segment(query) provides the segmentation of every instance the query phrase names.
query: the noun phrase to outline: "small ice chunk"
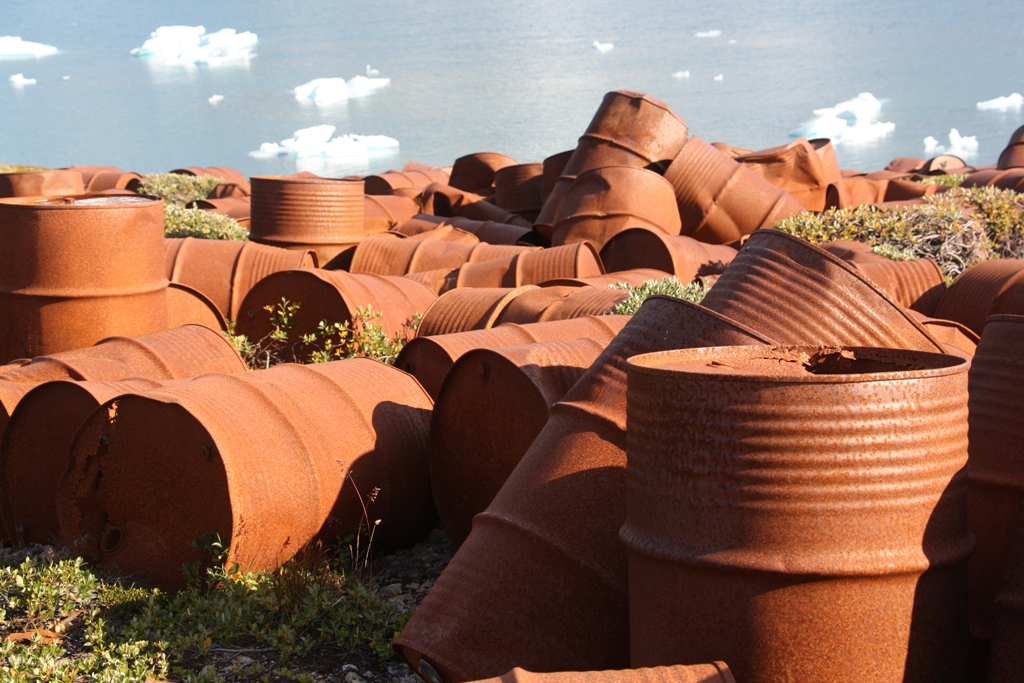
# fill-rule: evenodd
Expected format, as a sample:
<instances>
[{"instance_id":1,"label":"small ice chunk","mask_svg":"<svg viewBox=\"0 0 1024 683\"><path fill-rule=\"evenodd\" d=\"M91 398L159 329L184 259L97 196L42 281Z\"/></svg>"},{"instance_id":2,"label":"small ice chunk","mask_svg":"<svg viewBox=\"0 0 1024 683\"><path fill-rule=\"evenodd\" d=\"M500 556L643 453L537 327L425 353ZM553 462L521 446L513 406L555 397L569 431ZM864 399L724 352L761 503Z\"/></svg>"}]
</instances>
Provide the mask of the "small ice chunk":
<instances>
[{"instance_id":1,"label":"small ice chunk","mask_svg":"<svg viewBox=\"0 0 1024 683\"><path fill-rule=\"evenodd\" d=\"M724 76L723 74L719 74L715 76L714 77L714 81L718 82L722 82L724 80Z\"/></svg>"},{"instance_id":2,"label":"small ice chunk","mask_svg":"<svg viewBox=\"0 0 1024 683\"><path fill-rule=\"evenodd\" d=\"M929 156L936 156L944 152L945 148L944 146L940 144L938 140L932 136L927 136L924 140L925 154Z\"/></svg>"},{"instance_id":3,"label":"small ice chunk","mask_svg":"<svg viewBox=\"0 0 1024 683\"><path fill-rule=\"evenodd\" d=\"M723 34L721 30L713 29L715 30L699 31L694 34L696 38L716 38Z\"/></svg>"},{"instance_id":4,"label":"small ice chunk","mask_svg":"<svg viewBox=\"0 0 1024 683\"><path fill-rule=\"evenodd\" d=\"M925 149L925 154L932 156L945 153L963 158L975 156L978 152L979 144L975 136L962 136L956 128L951 128L949 135L949 147L942 146L936 138L929 136L924 139Z\"/></svg>"},{"instance_id":5,"label":"small ice chunk","mask_svg":"<svg viewBox=\"0 0 1024 683\"><path fill-rule=\"evenodd\" d=\"M257 35L250 32L239 32L228 27L208 34L204 26L164 26L155 30L142 46L131 50L131 54L140 57L153 57L162 59L168 64L202 64L215 65L233 61L248 60L252 55L252 50L257 42Z\"/></svg>"},{"instance_id":6,"label":"small ice chunk","mask_svg":"<svg viewBox=\"0 0 1024 683\"><path fill-rule=\"evenodd\" d=\"M30 78L26 78L22 73L18 73L13 75L9 77L9 81L16 87L21 87L28 85L36 84L36 79Z\"/></svg>"},{"instance_id":7,"label":"small ice chunk","mask_svg":"<svg viewBox=\"0 0 1024 683\"><path fill-rule=\"evenodd\" d=\"M208 98L208 102L212 105L216 105L224 99L224 96L219 94L215 94Z\"/></svg>"},{"instance_id":8,"label":"small ice chunk","mask_svg":"<svg viewBox=\"0 0 1024 683\"><path fill-rule=\"evenodd\" d=\"M58 48L56 47L29 41L25 41L19 36L0 36L0 58L12 59L23 58L37 58L54 54L58 52Z\"/></svg>"},{"instance_id":9,"label":"small ice chunk","mask_svg":"<svg viewBox=\"0 0 1024 683\"><path fill-rule=\"evenodd\" d=\"M71 79L72 78L68 75L66 75L62 77L62 80L67 81Z\"/></svg>"},{"instance_id":10,"label":"small ice chunk","mask_svg":"<svg viewBox=\"0 0 1024 683\"><path fill-rule=\"evenodd\" d=\"M790 133L791 137L827 138L836 143L859 144L873 142L889 135L895 130L895 123L878 121L882 103L870 93L861 93L856 97L839 103L834 106L813 110L815 117L796 130Z\"/></svg>"},{"instance_id":11,"label":"small ice chunk","mask_svg":"<svg viewBox=\"0 0 1024 683\"><path fill-rule=\"evenodd\" d=\"M390 78L370 78L357 75L347 82L342 78L318 78L296 87L293 92L297 100L313 102L319 105L325 105L345 101L349 99L368 96L390 85Z\"/></svg>"},{"instance_id":12,"label":"small ice chunk","mask_svg":"<svg viewBox=\"0 0 1024 683\"><path fill-rule=\"evenodd\" d=\"M976 105L978 110L985 110L1008 111L1012 109L1020 110L1024 104L1024 97L1019 93L1014 93L1008 96L995 98L991 100L980 102Z\"/></svg>"},{"instance_id":13,"label":"small ice chunk","mask_svg":"<svg viewBox=\"0 0 1024 683\"><path fill-rule=\"evenodd\" d=\"M601 53L605 53L609 52L614 49L614 44L610 42L601 42L595 40L592 44L593 49Z\"/></svg>"},{"instance_id":14,"label":"small ice chunk","mask_svg":"<svg viewBox=\"0 0 1024 683\"><path fill-rule=\"evenodd\" d=\"M688 79L690 77L690 73L687 69L686 71L678 71L672 74L672 77L680 80L684 79Z\"/></svg>"}]
</instances>

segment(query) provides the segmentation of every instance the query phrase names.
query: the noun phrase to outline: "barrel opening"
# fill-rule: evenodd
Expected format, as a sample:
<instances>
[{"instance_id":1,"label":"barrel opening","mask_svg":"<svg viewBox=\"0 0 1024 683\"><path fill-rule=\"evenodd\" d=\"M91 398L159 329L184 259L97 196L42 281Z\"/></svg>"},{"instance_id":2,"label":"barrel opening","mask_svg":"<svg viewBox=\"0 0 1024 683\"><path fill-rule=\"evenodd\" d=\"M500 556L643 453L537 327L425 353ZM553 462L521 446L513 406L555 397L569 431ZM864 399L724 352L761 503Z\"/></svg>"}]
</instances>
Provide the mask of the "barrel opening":
<instances>
[{"instance_id":1,"label":"barrel opening","mask_svg":"<svg viewBox=\"0 0 1024 683\"><path fill-rule=\"evenodd\" d=\"M824 350L811 356L804 364L805 369L812 375L852 375L910 371L924 369L924 365L920 363L882 359L861 354L851 349L836 349L832 350Z\"/></svg>"}]
</instances>

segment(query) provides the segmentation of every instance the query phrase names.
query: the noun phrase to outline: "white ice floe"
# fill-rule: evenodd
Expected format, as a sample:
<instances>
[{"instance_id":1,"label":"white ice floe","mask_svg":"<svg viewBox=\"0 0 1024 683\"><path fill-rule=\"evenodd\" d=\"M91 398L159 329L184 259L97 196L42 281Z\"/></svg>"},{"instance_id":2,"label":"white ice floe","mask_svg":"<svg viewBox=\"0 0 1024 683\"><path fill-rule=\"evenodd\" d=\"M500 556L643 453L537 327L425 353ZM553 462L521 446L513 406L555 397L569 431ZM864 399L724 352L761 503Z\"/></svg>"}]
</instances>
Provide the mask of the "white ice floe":
<instances>
[{"instance_id":1,"label":"white ice floe","mask_svg":"<svg viewBox=\"0 0 1024 683\"><path fill-rule=\"evenodd\" d=\"M791 137L827 138L836 143L853 144L861 144L878 140L887 136L895 130L895 123L878 121L882 106L881 102L870 93L861 93L856 97L839 103L831 107L817 109L813 111L815 117L796 130L790 133Z\"/></svg>"},{"instance_id":2,"label":"white ice floe","mask_svg":"<svg viewBox=\"0 0 1024 683\"><path fill-rule=\"evenodd\" d=\"M72 78L68 75L66 75L62 77L62 80L67 81L71 79Z\"/></svg>"},{"instance_id":3,"label":"white ice floe","mask_svg":"<svg viewBox=\"0 0 1024 683\"><path fill-rule=\"evenodd\" d=\"M978 110L987 110L1008 111L1012 109L1020 110L1024 104L1024 97L1019 93L1014 93L1008 96L995 98L991 100L980 102L976 105Z\"/></svg>"},{"instance_id":4,"label":"white ice floe","mask_svg":"<svg viewBox=\"0 0 1024 683\"><path fill-rule=\"evenodd\" d=\"M715 29L716 30L699 31L694 34L696 38L715 38L719 37L723 31Z\"/></svg>"},{"instance_id":5,"label":"white ice floe","mask_svg":"<svg viewBox=\"0 0 1024 683\"><path fill-rule=\"evenodd\" d=\"M16 87L21 87L28 85L36 84L36 79L32 78L26 78L23 74L19 73L13 75L9 77L9 81Z\"/></svg>"},{"instance_id":6,"label":"white ice floe","mask_svg":"<svg viewBox=\"0 0 1024 683\"><path fill-rule=\"evenodd\" d=\"M609 52L614 49L614 44L610 42L601 42L595 40L592 44L593 49L601 53L605 53Z\"/></svg>"},{"instance_id":7,"label":"white ice floe","mask_svg":"<svg viewBox=\"0 0 1024 683\"><path fill-rule=\"evenodd\" d=\"M316 158L339 159L368 159L375 156L391 154L399 148L399 141L386 136L349 134L333 137L336 127L326 124L299 130L290 138L277 143L270 142L261 144L260 149L249 153L249 157L266 159L282 156L292 156L298 159Z\"/></svg>"},{"instance_id":8,"label":"white ice floe","mask_svg":"<svg viewBox=\"0 0 1024 683\"><path fill-rule=\"evenodd\" d=\"M297 100L311 102L321 105L336 103L350 99L368 96L390 85L390 78L370 78L362 76L355 76L346 82L344 78L318 78L296 87L293 92Z\"/></svg>"},{"instance_id":9,"label":"white ice floe","mask_svg":"<svg viewBox=\"0 0 1024 683\"><path fill-rule=\"evenodd\" d=\"M718 82L722 82L724 80L724 76L723 74L719 74L715 76L714 77L714 81Z\"/></svg>"},{"instance_id":10,"label":"white ice floe","mask_svg":"<svg viewBox=\"0 0 1024 683\"><path fill-rule=\"evenodd\" d=\"M29 41L24 41L20 36L0 36L0 59L31 58L36 58L55 54L59 51L57 47Z\"/></svg>"},{"instance_id":11,"label":"white ice floe","mask_svg":"<svg viewBox=\"0 0 1024 683\"><path fill-rule=\"evenodd\" d=\"M680 80L684 79L688 79L690 77L690 73L687 69L686 71L678 71L672 74L672 77Z\"/></svg>"},{"instance_id":12,"label":"white ice floe","mask_svg":"<svg viewBox=\"0 0 1024 683\"><path fill-rule=\"evenodd\" d=\"M208 102L212 105L216 105L224 99L224 96L219 94L215 94L208 98Z\"/></svg>"},{"instance_id":13,"label":"white ice floe","mask_svg":"<svg viewBox=\"0 0 1024 683\"><path fill-rule=\"evenodd\" d=\"M925 150L925 154L929 156L935 156L943 153L952 155L963 158L973 157L977 154L979 146L976 136L962 136L956 128L952 128L948 136L950 144L948 148L939 143L936 138L929 136L924 139Z\"/></svg>"},{"instance_id":14,"label":"white ice floe","mask_svg":"<svg viewBox=\"0 0 1024 683\"><path fill-rule=\"evenodd\" d=\"M207 64L214 65L227 62L248 60L252 55L252 50L257 42L257 35L250 32L239 32L229 28L210 33L202 26L166 26L157 28L141 47L132 49L131 54L136 56L161 59L170 64Z\"/></svg>"}]
</instances>

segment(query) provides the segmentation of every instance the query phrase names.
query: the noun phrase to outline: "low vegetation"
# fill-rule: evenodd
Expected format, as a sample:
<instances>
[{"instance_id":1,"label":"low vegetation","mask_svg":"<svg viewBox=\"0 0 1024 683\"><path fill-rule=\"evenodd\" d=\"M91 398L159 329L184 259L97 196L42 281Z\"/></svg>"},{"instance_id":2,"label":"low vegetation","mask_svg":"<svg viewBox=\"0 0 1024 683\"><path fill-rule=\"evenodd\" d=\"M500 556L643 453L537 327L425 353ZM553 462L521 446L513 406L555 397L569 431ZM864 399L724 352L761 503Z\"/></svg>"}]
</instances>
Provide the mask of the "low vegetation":
<instances>
[{"instance_id":1,"label":"low vegetation","mask_svg":"<svg viewBox=\"0 0 1024 683\"><path fill-rule=\"evenodd\" d=\"M223 179L210 176L193 176L181 174L165 173L143 175L144 181L137 190L139 194L161 197L166 203L184 206L191 202L206 199L217 186L225 182Z\"/></svg>"},{"instance_id":2,"label":"low vegetation","mask_svg":"<svg viewBox=\"0 0 1024 683\"><path fill-rule=\"evenodd\" d=\"M955 187L948 191L926 198L923 204L884 209L868 205L844 210L829 210L821 214L806 212L777 223L777 228L817 244L837 240L855 240L868 243L885 255L906 258L933 258L948 279L953 279L973 264L993 258L1024 258L1024 197L1012 191L991 187L967 188Z\"/></svg>"},{"instance_id":3,"label":"low vegetation","mask_svg":"<svg viewBox=\"0 0 1024 683\"><path fill-rule=\"evenodd\" d=\"M701 303L709 288L700 282L685 284L674 276L668 276L660 280L648 280L638 285L632 285L628 283L617 283L609 287L613 289L629 290L629 297L618 304L610 313L620 315L634 315L648 297L659 294L671 296L695 303Z\"/></svg>"},{"instance_id":4,"label":"low vegetation","mask_svg":"<svg viewBox=\"0 0 1024 683\"><path fill-rule=\"evenodd\" d=\"M49 170L49 169L43 167L24 165L14 165L0 164L0 174L13 173L18 173L42 171Z\"/></svg>"},{"instance_id":5,"label":"low vegetation","mask_svg":"<svg viewBox=\"0 0 1024 683\"><path fill-rule=\"evenodd\" d=\"M207 198L214 188L225 181L219 178L208 176L193 176L169 173L144 175L145 180L137 190L139 194L159 197L165 200L165 237L192 237L204 239L211 239L243 241L248 239L249 231L232 218L196 208L186 208L187 204Z\"/></svg>"}]
</instances>

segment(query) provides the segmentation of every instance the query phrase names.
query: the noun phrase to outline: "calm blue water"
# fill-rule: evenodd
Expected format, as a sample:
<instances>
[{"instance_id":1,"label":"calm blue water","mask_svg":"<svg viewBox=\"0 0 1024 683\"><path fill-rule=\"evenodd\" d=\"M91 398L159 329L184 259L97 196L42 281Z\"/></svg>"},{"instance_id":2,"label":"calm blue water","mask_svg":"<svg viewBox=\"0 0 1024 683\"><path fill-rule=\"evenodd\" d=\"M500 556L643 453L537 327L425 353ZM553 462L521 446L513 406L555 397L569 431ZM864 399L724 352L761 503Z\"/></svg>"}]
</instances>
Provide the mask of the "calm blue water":
<instances>
[{"instance_id":1,"label":"calm blue water","mask_svg":"<svg viewBox=\"0 0 1024 683\"><path fill-rule=\"evenodd\" d=\"M786 0L756 3L722 0L624 2L620 0L468 2L385 0L358 3L333 0L192 0L123 2L111 0L0 0L0 33L59 47L61 54L36 60L0 60L0 162L47 165L110 164L144 173L188 165L228 165L250 174L293 172L295 159L254 160L246 155L264 142L285 140L300 128L325 123L337 126L337 133L380 134L400 140L399 153L342 171L379 171L412 159L444 166L469 151L500 151L527 163L574 146L606 90L622 88L644 91L668 102L702 138L756 149L781 144L818 109L870 91L884 103L879 119L896 124L893 134L870 144L837 146L842 166L872 171L896 156L924 156L923 139L930 134L944 143L952 126L980 141L975 164L993 163L1024 112L978 112L976 102L1024 91L1024 51L1019 48L1024 6L1020 0L906 2L898 0ZM227 27L258 33L257 55L245 66L170 66L129 56L157 26L200 23L211 31ZM375 95L329 108L301 107L289 90L314 78L362 75L368 63L392 80L389 88ZM9 75L21 72L38 83L19 89L6 82ZM590 47L594 40L614 43L614 50L602 54ZM695 32L721 29L718 39L698 39ZM226 97L216 108L206 101L214 93ZM691 71L689 80L671 77L680 70Z\"/></svg>"}]
</instances>

